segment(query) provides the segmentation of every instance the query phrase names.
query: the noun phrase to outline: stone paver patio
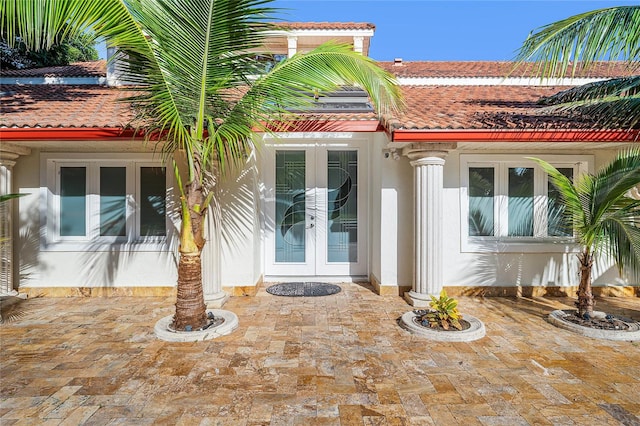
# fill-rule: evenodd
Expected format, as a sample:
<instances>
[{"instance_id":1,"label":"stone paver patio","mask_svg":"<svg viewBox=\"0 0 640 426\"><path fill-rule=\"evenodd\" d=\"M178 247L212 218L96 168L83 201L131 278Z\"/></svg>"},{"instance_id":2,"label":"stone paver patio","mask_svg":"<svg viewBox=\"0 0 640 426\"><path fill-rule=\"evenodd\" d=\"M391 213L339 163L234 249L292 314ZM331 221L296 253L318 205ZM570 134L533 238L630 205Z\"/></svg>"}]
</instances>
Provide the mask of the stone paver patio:
<instances>
[{"instance_id":1,"label":"stone paver patio","mask_svg":"<svg viewBox=\"0 0 640 426\"><path fill-rule=\"evenodd\" d=\"M262 287L256 297L232 298L224 307L240 316L240 328L232 334L212 341L196 343L168 343L154 339L153 326L158 319L172 313L174 300L157 298L34 298L21 303L22 314L14 321L0 325L1 350L0 425L152 424L209 425L458 425L636 425L640 423L640 344L588 339L549 325L543 318L553 309L570 307L570 299L460 298L462 310L485 321L487 336L472 343L433 343L400 328L395 320L411 308L399 297L380 297L365 285L343 284L341 293L323 298L286 298L269 295ZM598 300L597 309L608 310L640 320L640 298L610 298Z\"/></svg>"}]
</instances>

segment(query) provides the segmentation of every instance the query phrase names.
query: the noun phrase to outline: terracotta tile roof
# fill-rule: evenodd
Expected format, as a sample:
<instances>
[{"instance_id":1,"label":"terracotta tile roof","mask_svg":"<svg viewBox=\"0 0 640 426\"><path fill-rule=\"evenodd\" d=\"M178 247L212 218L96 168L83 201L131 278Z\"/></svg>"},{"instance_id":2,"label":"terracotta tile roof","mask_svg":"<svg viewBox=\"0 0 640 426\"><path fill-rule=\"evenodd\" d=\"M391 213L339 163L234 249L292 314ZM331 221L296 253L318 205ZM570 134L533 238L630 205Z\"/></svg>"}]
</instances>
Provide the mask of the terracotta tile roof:
<instances>
[{"instance_id":1,"label":"terracotta tile roof","mask_svg":"<svg viewBox=\"0 0 640 426\"><path fill-rule=\"evenodd\" d=\"M514 62L462 61L403 61L400 65L389 62L377 62L380 66L399 77L504 77L508 75L512 77L535 77L536 65L530 64L524 64L514 70ZM585 72L577 68L575 77L609 78L636 75L640 72L640 66L631 67L627 64L622 62L602 62ZM567 76L571 76L571 67Z\"/></svg>"},{"instance_id":2,"label":"terracotta tile roof","mask_svg":"<svg viewBox=\"0 0 640 426\"><path fill-rule=\"evenodd\" d=\"M510 129L566 129L589 128L594 126L594 121L584 117L566 117L545 114L537 103L538 99L556 93L566 87L510 86L402 86L407 106L406 110L398 116L382 118L381 123L390 130L403 129L456 129L460 130L473 129L489 130ZM0 127L38 128L45 127L71 128L76 127L130 127L134 114L129 105L118 101L132 93L120 89L86 85L81 86L41 85L27 86L5 85L0 87ZM315 120L342 122L347 121L365 123L375 121L374 113L316 113L303 115L299 120L310 122Z\"/></svg>"},{"instance_id":3,"label":"terracotta tile roof","mask_svg":"<svg viewBox=\"0 0 640 426\"><path fill-rule=\"evenodd\" d=\"M286 30L375 30L375 25L371 23L351 22L284 22L282 23L275 23L276 26Z\"/></svg>"},{"instance_id":4,"label":"terracotta tile roof","mask_svg":"<svg viewBox=\"0 0 640 426\"><path fill-rule=\"evenodd\" d=\"M1 85L0 90L0 127L24 127L28 128L43 127L127 127L133 118L133 114L128 104L117 101L131 95L131 92L117 89L90 85Z\"/></svg>"},{"instance_id":5,"label":"terracotta tile roof","mask_svg":"<svg viewBox=\"0 0 640 426\"><path fill-rule=\"evenodd\" d=\"M116 88L88 85L0 85L0 127L11 128L31 128L46 127L50 128L95 127L130 127L135 115L128 103L119 101L134 93ZM378 121L374 113L314 113L297 116L300 121L310 122L315 120L332 121Z\"/></svg>"},{"instance_id":6,"label":"terracotta tile roof","mask_svg":"<svg viewBox=\"0 0 640 426\"><path fill-rule=\"evenodd\" d=\"M402 86L406 104L405 113L395 117L384 117L383 124L391 130L402 129L523 129L534 128L538 129L585 128L593 127L594 121L583 117L565 117L547 114L541 111L542 106L536 103L542 97L551 95L567 88L555 86L540 87L536 86Z\"/></svg>"},{"instance_id":7,"label":"terracotta tile roof","mask_svg":"<svg viewBox=\"0 0 640 426\"><path fill-rule=\"evenodd\" d=\"M99 61L81 62L74 63L66 66L61 66L15 70L4 70L0 71L0 76L7 77L95 77L106 76L106 60L97 60Z\"/></svg>"}]
</instances>

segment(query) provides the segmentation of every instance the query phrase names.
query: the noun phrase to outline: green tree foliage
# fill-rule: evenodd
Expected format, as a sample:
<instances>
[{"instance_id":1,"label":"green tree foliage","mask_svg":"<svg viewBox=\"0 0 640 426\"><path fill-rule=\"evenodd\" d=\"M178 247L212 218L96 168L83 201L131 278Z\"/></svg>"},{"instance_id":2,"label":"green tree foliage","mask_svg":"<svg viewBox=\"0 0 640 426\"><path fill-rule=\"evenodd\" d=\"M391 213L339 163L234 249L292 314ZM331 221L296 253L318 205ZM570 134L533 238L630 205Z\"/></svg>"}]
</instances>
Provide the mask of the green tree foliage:
<instances>
[{"instance_id":1,"label":"green tree foliage","mask_svg":"<svg viewBox=\"0 0 640 426\"><path fill-rule=\"evenodd\" d=\"M0 41L0 69L22 69L66 65L76 62L99 60L98 52L95 47L95 39L89 34L79 34L76 36L62 41L46 49L30 50L19 35L15 37L15 42L10 45L4 36Z\"/></svg>"}]
</instances>

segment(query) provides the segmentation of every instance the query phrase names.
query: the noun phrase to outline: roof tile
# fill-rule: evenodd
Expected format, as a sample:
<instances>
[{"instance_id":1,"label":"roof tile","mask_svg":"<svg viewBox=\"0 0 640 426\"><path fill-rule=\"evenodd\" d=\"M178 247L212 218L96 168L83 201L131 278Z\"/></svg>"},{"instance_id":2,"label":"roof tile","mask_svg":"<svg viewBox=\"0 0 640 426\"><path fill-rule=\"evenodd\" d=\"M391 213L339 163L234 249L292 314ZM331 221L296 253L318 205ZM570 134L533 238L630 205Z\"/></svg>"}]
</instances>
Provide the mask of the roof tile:
<instances>
[{"instance_id":1,"label":"roof tile","mask_svg":"<svg viewBox=\"0 0 640 426\"><path fill-rule=\"evenodd\" d=\"M398 77L472 77L479 78L486 77L537 77L538 66L531 63L525 63L514 69L514 62L476 61L404 61L398 64L394 62L377 62L380 66ZM640 72L640 65L636 63L632 65L622 62L599 62L585 72L579 65L576 69L576 77L608 78L630 76ZM574 68L570 67L566 76L570 76Z\"/></svg>"},{"instance_id":2,"label":"roof tile","mask_svg":"<svg viewBox=\"0 0 640 426\"><path fill-rule=\"evenodd\" d=\"M126 97L131 96L132 92L118 89L91 85L1 85L0 90L0 127L59 127L63 128L72 127L129 127L134 115L128 104L119 101Z\"/></svg>"},{"instance_id":3,"label":"roof tile","mask_svg":"<svg viewBox=\"0 0 640 426\"><path fill-rule=\"evenodd\" d=\"M7 77L97 77L106 76L106 60L99 60L97 61L79 62L64 66L57 66L16 70L4 70L0 71L0 76Z\"/></svg>"},{"instance_id":4,"label":"roof tile","mask_svg":"<svg viewBox=\"0 0 640 426\"><path fill-rule=\"evenodd\" d=\"M542 87L534 86L403 86L402 90L406 101L406 110L400 115L383 117L383 124L391 130L404 129L420 130L433 129L492 129L522 129L537 128L544 129L589 128L595 126L595 121L586 117L554 115L546 113L537 102L540 98L554 94L567 87L551 86Z\"/></svg>"},{"instance_id":5,"label":"roof tile","mask_svg":"<svg viewBox=\"0 0 640 426\"><path fill-rule=\"evenodd\" d=\"M375 30L375 25L371 23L355 22L283 22L274 24L280 28L286 30Z\"/></svg>"}]
</instances>

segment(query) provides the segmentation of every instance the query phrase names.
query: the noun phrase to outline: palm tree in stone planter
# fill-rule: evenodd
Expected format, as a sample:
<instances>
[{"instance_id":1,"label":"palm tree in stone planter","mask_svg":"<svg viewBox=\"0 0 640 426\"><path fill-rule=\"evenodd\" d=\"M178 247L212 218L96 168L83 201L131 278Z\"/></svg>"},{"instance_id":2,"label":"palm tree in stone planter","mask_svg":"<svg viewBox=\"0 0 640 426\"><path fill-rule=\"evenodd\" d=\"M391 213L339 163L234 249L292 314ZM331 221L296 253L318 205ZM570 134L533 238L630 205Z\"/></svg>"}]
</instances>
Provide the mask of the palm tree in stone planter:
<instances>
[{"instance_id":1,"label":"palm tree in stone planter","mask_svg":"<svg viewBox=\"0 0 640 426\"><path fill-rule=\"evenodd\" d=\"M640 202L626 196L640 181L640 151L636 147L621 153L608 165L594 175L583 176L574 184L552 166L542 160L536 160L549 175L549 179L558 190L578 243L583 247L579 256L581 268L577 307L580 316L593 311L593 296L591 291L592 269L595 256L599 253L607 255L614 259L619 269L637 276L640 263ZM529 60L538 64L537 72L540 77L564 77L571 70L572 76L579 70L586 72L601 61L606 59L625 61L631 71L638 71L640 60L640 5L612 7L585 12L544 26L532 32L522 45L516 57L519 65ZM622 129L637 129L640 124L640 76L634 75L629 77L610 79L575 87L540 100L549 113L576 113L595 118L599 128Z\"/></svg>"},{"instance_id":2,"label":"palm tree in stone planter","mask_svg":"<svg viewBox=\"0 0 640 426\"><path fill-rule=\"evenodd\" d=\"M549 176L550 181L558 191L568 226L572 228L576 241L582 247L579 254L580 272L577 306L579 315L592 314L594 302L591 286L593 263L599 254L614 260L621 274L626 272L637 278L640 273L640 200L631 197L630 193L640 185L640 148L636 147L619 152L616 158L595 174L586 174L579 176L575 183L547 162L533 158Z\"/></svg>"},{"instance_id":3,"label":"palm tree in stone planter","mask_svg":"<svg viewBox=\"0 0 640 426\"><path fill-rule=\"evenodd\" d=\"M333 91L344 85L357 85L368 92L378 112L396 109L400 104L400 92L394 78L369 59L345 45L327 44L305 54L298 54L281 62L265 73L263 63L256 58L268 31L277 28L271 23L277 10L269 7L270 0L1 0L0 24L9 41L18 33L30 47L45 47L61 36L80 34L89 29L107 40L119 50L126 65L126 79L138 85L139 94L129 99L143 121L147 138L160 138L165 161L174 168L180 196L181 218L177 300L173 326L177 330L196 330L208 324L204 301L201 271L201 253L205 244L204 219L214 193L206 176L229 163L240 162L253 147L253 135L256 129L270 131L264 124L275 119L292 118L287 108L304 109L313 99L313 93ZM185 157L183 171L178 170L175 153Z\"/></svg>"}]
</instances>

